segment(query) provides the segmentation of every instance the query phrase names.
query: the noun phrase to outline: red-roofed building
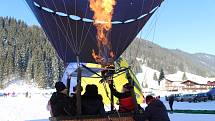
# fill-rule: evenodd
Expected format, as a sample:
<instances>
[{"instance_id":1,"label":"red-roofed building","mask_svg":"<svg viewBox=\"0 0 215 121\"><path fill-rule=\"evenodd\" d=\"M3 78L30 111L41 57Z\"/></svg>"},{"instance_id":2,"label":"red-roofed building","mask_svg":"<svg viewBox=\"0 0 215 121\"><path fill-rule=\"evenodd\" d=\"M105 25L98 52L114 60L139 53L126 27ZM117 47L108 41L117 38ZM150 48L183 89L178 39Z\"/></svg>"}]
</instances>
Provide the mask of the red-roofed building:
<instances>
[{"instance_id":1,"label":"red-roofed building","mask_svg":"<svg viewBox=\"0 0 215 121\"><path fill-rule=\"evenodd\" d=\"M183 84L182 90L185 91L192 91L203 90L207 90L208 88L207 84L204 84L189 80L187 80L181 83L182 84Z\"/></svg>"}]
</instances>

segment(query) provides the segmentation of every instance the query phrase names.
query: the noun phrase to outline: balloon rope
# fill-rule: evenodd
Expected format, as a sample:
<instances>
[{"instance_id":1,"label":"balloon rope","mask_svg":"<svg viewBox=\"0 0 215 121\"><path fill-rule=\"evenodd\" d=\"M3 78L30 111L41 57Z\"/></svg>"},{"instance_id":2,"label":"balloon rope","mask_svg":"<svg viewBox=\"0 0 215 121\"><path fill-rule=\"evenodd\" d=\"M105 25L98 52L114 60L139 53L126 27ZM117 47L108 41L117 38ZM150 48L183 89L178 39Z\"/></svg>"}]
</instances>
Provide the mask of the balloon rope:
<instances>
[{"instance_id":1,"label":"balloon rope","mask_svg":"<svg viewBox=\"0 0 215 121\"><path fill-rule=\"evenodd\" d=\"M145 6L145 1L143 1L142 4L141 10L141 14L143 14L144 4ZM140 19L138 23L138 29L136 30L136 34L138 32L141 27L142 26L139 26L141 23ZM127 36L126 42L128 40L130 36ZM144 19L143 17L142 19ZM153 4L153 3L152 2L152 4ZM127 46L127 45L126 44L126 46ZM138 46L139 46L139 45L138 44Z\"/></svg>"},{"instance_id":2,"label":"balloon rope","mask_svg":"<svg viewBox=\"0 0 215 121\"><path fill-rule=\"evenodd\" d=\"M134 61L135 63L134 58L135 60L137 56L139 52L140 51L136 51L136 54L133 59L131 58L132 61L131 61L130 65L133 65L134 67ZM141 11L141 16L143 14L143 10L145 1L143 1ZM139 40L138 43L137 47L138 46L137 48L140 48L140 41L142 40ZM142 35L143 31L142 29L140 32L140 37ZM139 21L138 25L139 25L140 25L141 21ZM138 28L137 31L139 30ZM140 27L140 26L137 26L139 27ZM144 28L144 27L143 26L143 28Z\"/></svg>"},{"instance_id":3,"label":"balloon rope","mask_svg":"<svg viewBox=\"0 0 215 121\"><path fill-rule=\"evenodd\" d=\"M61 17L60 16L60 21L62 25L62 26L59 26L58 22L57 24L57 20L56 23L64 36L67 42L70 46L72 48L74 48L74 51L72 52L76 53L77 51L77 46L72 46L74 45L70 43L73 41L69 41L69 37L68 34L67 29L66 29ZM53 0L52 1L52 2L54 6L54 7L57 11L57 8ZM63 27L63 30L67 31L66 32L66 36L65 34L62 30L61 27ZM56 20L56 18L54 19Z\"/></svg>"},{"instance_id":4,"label":"balloon rope","mask_svg":"<svg viewBox=\"0 0 215 121\"><path fill-rule=\"evenodd\" d=\"M47 35L48 36L49 35L48 32L52 35L50 36L48 37L52 37L48 39L50 39L54 38L53 33L50 31L44 29L44 31ZM44 18L45 22L46 26L47 24L48 30L50 27L49 26L49 22L48 24L46 17L43 16L45 16L43 12L42 11L42 16L40 17ZM57 45L55 43L57 42L54 41L49 41L53 44L51 45ZM61 49L60 47L59 49ZM60 56L62 56L61 54ZM42 25L41 24L41 26L42 26ZM60 53L59 52L59 54L60 54Z\"/></svg>"},{"instance_id":5,"label":"balloon rope","mask_svg":"<svg viewBox=\"0 0 215 121\"><path fill-rule=\"evenodd\" d=\"M120 47L121 49L122 44L120 40L122 39L120 39L122 35L121 31L119 34L118 40L116 41L117 43L116 47L117 47L115 52L117 52L113 54L117 55L118 53L117 54L118 50Z\"/></svg>"},{"instance_id":6,"label":"balloon rope","mask_svg":"<svg viewBox=\"0 0 215 121\"><path fill-rule=\"evenodd\" d=\"M76 33L75 31L76 37L75 42L76 40L76 45L74 45L78 48L78 41L81 41L79 40L78 39L77 32L78 34L77 29L77 21L74 23L76 24L75 29L76 27ZM77 15L77 9L76 11L77 7L77 0L75 0L75 15ZM78 53L78 49L76 50Z\"/></svg>"},{"instance_id":7,"label":"balloon rope","mask_svg":"<svg viewBox=\"0 0 215 121\"><path fill-rule=\"evenodd\" d=\"M83 33L84 34L86 35L85 36L84 38L86 38L87 34L88 36L88 32L86 33L84 33L85 22L83 20L82 32L81 33L81 37L79 49L78 53L80 53L84 44L85 39L83 40L83 35L84 37ZM87 6L85 11L84 18L86 18L88 11L88 6ZM89 32L89 27L88 30ZM83 41L82 43L82 39ZM91 25L90 24L90 26L91 26Z\"/></svg>"},{"instance_id":8,"label":"balloon rope","mask_svg":"<svg viewBox=\"0 0 215 121\"><path fill-rule=\"evenodd\" d=\"M66 41L68 42L68 44L70 44L64 32L63 32L63 30L61 29L61 26L58 24L58 22L57 22L56 18L54 16L56 15L52 15L52 18L54 19L55 23L59 29L59 30L57 29L58 35L60 32L61 31L62 34L62 33ZM58 36L59 38L58 39L59 39L58 43L57 44L61 44L61 43L60 41L62 38L60 38L60 36ZM47 7L47 4L46 1L43 0ZM74 48L72 47L73 52L75 52ZM61 51L63 51L63 48L58 48L61 49ZM48 22L46 21L47 25L48 25ZM52 34L52 32L50 32ZM56 9L56 6L55 9ZM49 25L48 28L49 28ZM60 54L60 53L57 53ZM44 18L46 18L44 17ZM61 30L59 31L59 30ZM43 15L44 16L44 15ZM46 20L46 19L45 20ZM53 38L53 37L52 38ZM60 46L61 47L61 46ZM63 57L63 56L62 56Z\"/></svg>"},{"instance_id":9,"label":"balloon rope","mask_svg":"<svg viewBox=\"0 0 215 121\"><path fill-rule=\"evenodd\" d=\"M68 12L69 13L66 7L65 1L63 0L63 4L66 12L68 16L69 17L65 17L67 18L68 25L69 23L69 34L70 32L72 36L72 40L70 38L68 39L72 41L70 41L68 42L71 42L71 45L76 45L75 44L75 42L73 42L74 38L74 35L73 35L70 22L69 16ZM71 47L72 47L73 46L71 46ZM66 56L65 55L65 57L66 57Z\"/></svg>"},{"instance_id":10,"label":"balloon rope","mask_svg":"<svg viewBox=\"0 0 215 121\"><path fill-rule=\"evenodd\" d=\"M91 28L93 23L91 21L90 26L88 29L86 34L85 35L83 42L80 47L79 52L79 54L82 49L87 39L87 36ZM95 41L96 41L96 40L95 39Z\"/></svg>"},{"instance_id":11,"label":"balloon rope","mask_svg":"<svg viewBox=\"0 0 215 121\"><path fill-rule=\"evenodd\" d=\"M80 44L79 53L80 53L82 49L85 44L88 34L92 26L93 22L90 22L90 25L87 30L87 33L82 32L84 31L84 27L86 22L82 21L84 22L82 29L81 39L82 39L84 33L85 35L85 36L82 43ZM85 18L87 16L88 10L88 5L85 12ZM96 41L96 40L95 39L95 41Z\"/></svg>"}]
</instances>

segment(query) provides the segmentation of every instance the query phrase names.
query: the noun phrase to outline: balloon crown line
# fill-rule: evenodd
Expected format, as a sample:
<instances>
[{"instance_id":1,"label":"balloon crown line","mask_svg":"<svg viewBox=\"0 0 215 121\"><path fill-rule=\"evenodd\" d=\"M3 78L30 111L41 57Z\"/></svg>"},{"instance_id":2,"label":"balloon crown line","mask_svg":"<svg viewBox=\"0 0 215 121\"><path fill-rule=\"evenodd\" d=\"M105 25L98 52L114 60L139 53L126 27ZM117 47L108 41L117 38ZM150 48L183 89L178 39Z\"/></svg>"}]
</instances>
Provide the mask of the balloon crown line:
<instances>
[{"instance_id":1,"label":"balloon crown line","mask_svg":"<svg viewBox=\"0 0 215 121\"><path fill-rule=\"evenodd\" d=\"M78 21L88 22L91 23L95 21L94 20L89 18L84 18L74 15L70 15L66 13L58 11L55 11L49 8L42 6L41 7L38 3L34 2L34 6L35 6L40 9L45 11L46 12L51 13L55 15L57 15L61 17L69 17L71 20ZM110 22L113 24L122 24L129 23L142 19L148 15L156 11L159 7L160 6L157 6L147 13L139 16L139 17L131 19L125 20L127 21L121 21L117 20ZM99 23L106 23L108 22L102 21L96 21L94 22Z\"/></svg>"}]
</instances>

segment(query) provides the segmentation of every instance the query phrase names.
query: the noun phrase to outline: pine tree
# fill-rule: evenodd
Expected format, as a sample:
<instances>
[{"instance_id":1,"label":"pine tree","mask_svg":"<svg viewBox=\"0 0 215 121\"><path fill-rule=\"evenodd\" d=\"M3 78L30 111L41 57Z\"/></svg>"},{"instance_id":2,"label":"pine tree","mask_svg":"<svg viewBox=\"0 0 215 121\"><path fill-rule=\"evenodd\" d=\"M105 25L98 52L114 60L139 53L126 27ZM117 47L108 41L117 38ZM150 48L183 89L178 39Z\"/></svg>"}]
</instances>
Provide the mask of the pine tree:
<instances>
[{"instance_id":1,"label":"pine tree","mask_svg":"<svg viewBox=\"0 0 215 121\"><path fill-rule=\"evenodd\" d=\"M187 80L187 77L185 72L184 71L182 78L182 80Z\"/></svg>"},{"instance_id":2,"label":"pine tree","mask_svg":"<svg viewBox=\"0 0 215 121\"><path fill-rule=\"evenodd\" d=\"M154 72L153 79L154 80L158 80L156 72Z\"/></svg>"},{"instance_id":3,"label":"pine tree","mask_svg":"<svg viewBox=\"0 0 215 121\"><path fill-rule=\"evenodd\" d=\"M4 80L3 73L3 67L1 59L0 62L0 89L4 88L3 87L3 78Z\"/></svg>"},{"instance_id":4,"label":"pine tree","mask_svg":"<svg viewBox=\"0 0 215 121\"><path fill-rule=\"evenodd\" d=\"M58 81L61 80L62 76L63 76L64 70L65 69L64 66L63 62L59 59L61 58L58 58Z\"/></svg>"},{"instance_id":5,"label":"pine tree","mask_svg":"<svg viewBox=\"0 0 215 121\"><path fill-rule=\"evenodd\" d=\"M44 88L46 88L47 87L44 80L45 80L46 76L45 75L45 68L43 62L37 63L38 65L36 67L35 74L35 78L34 79L36 83L37 83L39 87Z\"/></svg>"},{"instance_id":6,"label":"pine tree","mask_svg":"<svg viewBox=\"0 0 215 121\"><path fill-rule=\"evenodd\" d=\"M160 83L165 77L165 75L163 69L161 67L161 69L158 81L158 85L160 85Z\"/></svg>"},{"instance_id":7,"label":"pine tree","mask_svg":"<svg viewBox=\"0 0 215 121\"><path fill-rule=\"evenodd\" d=\"M18 62L19 74L22 78L26 75L25 74L27 67L28 61L26 56L25 53L20 53L18 60Z\"/></svg>"},{"instance_id":8,"label":"pine tree","mask_svg":"<svg viewBox=\"0 0 215 121\"><path fill-rule=\"evenodd\" d=\"M29 59L28 65L26 70L25 77L27 79L27 83L31 83L31 80L34 79L35 70L34 69L34 65L32 57L31 59Z\"/></svg>"}]
</instances>

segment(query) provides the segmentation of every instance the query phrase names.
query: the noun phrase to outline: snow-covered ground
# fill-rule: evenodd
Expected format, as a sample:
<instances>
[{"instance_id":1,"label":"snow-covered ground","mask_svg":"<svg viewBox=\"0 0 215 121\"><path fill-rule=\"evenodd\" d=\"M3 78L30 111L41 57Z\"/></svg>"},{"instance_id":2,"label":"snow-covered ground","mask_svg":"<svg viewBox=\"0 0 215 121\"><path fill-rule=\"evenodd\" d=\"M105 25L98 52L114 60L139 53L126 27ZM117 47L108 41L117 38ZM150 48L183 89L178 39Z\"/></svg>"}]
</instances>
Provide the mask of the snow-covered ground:
<instances>
[{"instance_id":1,"label":"snow-covered ground","mask_svg":"<svg viewBox=\"0 0 215 121\"><path fill-rule=\"evenodd\" d=\"M51 89L47 90L42 90L38 88L34 87L34 85L30 85L17 83L15 83L8 86L8 87L3 90L0 90L0 93L9 93L9 96L1 96L0 99L0 121L41 121L38 119L45 119L47 120L50 115L46 108L47 101L48 101L51 95L50 94L55 90ZM28 95L26 95L26 92L28 92Z\"/></svg>"},{"instance_id":2,"label":"snow-covered ground","mask_svg":"<svg viewBox=\"0 0 215 121\"><path fill-rule=\"evenodd\" d=\"M51 95L49 94L54 91L56 91L52 89L46 90L42 90L29 85L21 85L13 84L4 89L5 90L0 90L0 93L5 92L11 93L10 94L9 96L5 97L4 96L0 96L0 121L48 121L49 116L50 118L50 114L47 108L47 103ZM175 113L173 114L169 114L171 121L215 121L215 115L201 114L183 114ZM180 102L174 102L174 109L183 109L204 110L215 110L215 101L209 101L207 102L196 103ZM167 109L169 109L168 102L163 99L165 98L161 98L161 99L164 103L166 105ZM28 90L28 96L30 97L26 97L26 93ZM140 104L145 108L146 104ZM14 95L10 95L13 93L14 92L18 93Z\"/></svg>"},{"instance_id":3,"label":"snow-covered ground","mask_svg":"<svg viewBox=\"0 0 215 121\"><path fill-rule=\"evenodd\" d=\"M173 108L176 109L182 110L182 109L186 110L187 108L187 110L191 109L196 110L215 110L215 101L201 102L196 103L182 102L178 102L174 101L174 103ZM169 106L168 102L163 100L162 100L164 103L167 109L170 109Z\"/></svg>"},{"instance_id":4,"label":"snow-covered ground","mask_svg":"<svg viewBox=\"0 0 215 121\"><path fill-rule=\"evenodd\" d=\"M38 92L38 94L33 94L32 93L31 98L27 98L23 95L15 97L0 97L0 121L48 121L48 117L50 117L49 111L46 109L47 101L48 101L50 96L43 96L45 95L41 93L45 91L40 91L42 92ZM201 114L183 114L176 113L172 114L168 114L171 119L171 121L213 121L215 120L215 115ZM197 103L179 102L175 102L174 104L174 108L177 109L192 109L211 110L215 110L215 101L210 101L208 102ZM168 102L164 101L163 101L167 108L169 109Z\"/></svg>"},{"instance_id":5,"label":"snow-covered ground","mask_svg":"<svg viewBox=\"0 0 215 121\"><path fill-rule=\"evenodd\" d=\"M32 95L32 97L31 98L27 98L23 96L15 97L0 97L0 121L23 121L44 119L48 119L49 115L50 117L49 113L46 108L46 105L49 98L45 97L41 95Z\"/></svg>"},{"instance_id":6,"label":"snow-covered ground","mask_svg":"<svg viewBox=\"0 0 215 121\"><path fill-rule=\"evenodd\" d=\"M215 115L201 114L185 114L179 113L175 113L173 114L169 114L170 120L173 121L214 121L215 119Z\"/></svg>"}]
</instances>

